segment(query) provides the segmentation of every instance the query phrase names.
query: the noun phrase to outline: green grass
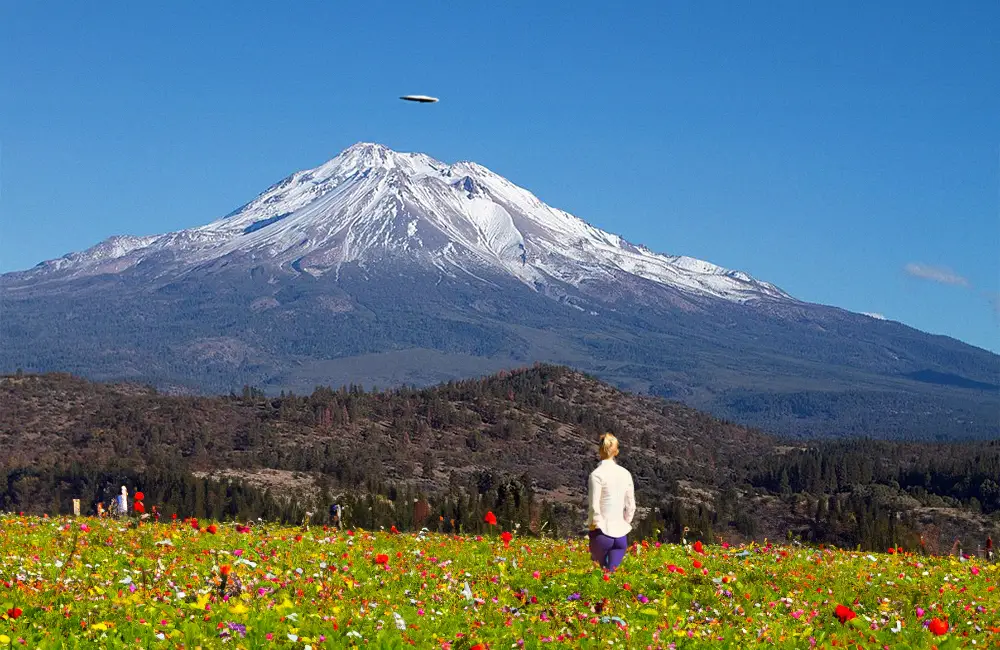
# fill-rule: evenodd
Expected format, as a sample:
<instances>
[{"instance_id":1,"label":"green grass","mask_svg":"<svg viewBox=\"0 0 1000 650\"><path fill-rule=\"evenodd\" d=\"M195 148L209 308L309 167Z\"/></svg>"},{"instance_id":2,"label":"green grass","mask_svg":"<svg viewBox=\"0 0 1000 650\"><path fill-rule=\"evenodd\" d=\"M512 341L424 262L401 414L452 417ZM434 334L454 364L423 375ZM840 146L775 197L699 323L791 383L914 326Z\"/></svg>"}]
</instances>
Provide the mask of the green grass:
<instances>
[{"instance_id":1,"label":"green grass","mask_svg":"<svg viewBox=\"0 0 1000 650\"><path fill-rule=\"evenodd\" d=\"M976 561L779 546L724 547L643 546L631 550L619 572L607 576L592 566L583 542L515 537L507 549L497 535L479 538L294 528L257 524L247 533L221 522L213 535L201 524L0 516L0 648L134 648L333 648L337 647L500 648L561 646L632 648L660 647L905 648L1000 647L1000 567ZM846 605L858 616L843 625L834 614L837 605ZM937 636L925 625L934 618L949 622L949 632Z\"/></svg>"}]
</instances>

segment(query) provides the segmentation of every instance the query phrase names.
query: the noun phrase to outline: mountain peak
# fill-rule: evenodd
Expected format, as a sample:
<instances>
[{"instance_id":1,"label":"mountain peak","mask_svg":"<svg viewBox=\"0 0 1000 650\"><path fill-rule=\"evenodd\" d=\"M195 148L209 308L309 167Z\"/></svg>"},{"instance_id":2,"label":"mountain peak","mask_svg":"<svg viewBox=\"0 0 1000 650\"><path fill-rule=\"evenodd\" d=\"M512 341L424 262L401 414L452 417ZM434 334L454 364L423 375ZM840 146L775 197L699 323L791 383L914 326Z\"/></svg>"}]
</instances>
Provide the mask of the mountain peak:
<instances>
[{"instance_id":1,"label":"mountain peak","mask_svg":"<svg viewBox=\"0 0 1000 650\"><path fill-rule=\"evenodd\" d=\"M344 159L355 158L372 161L385 161L398 154L396 152L382 144L371 142L358 142L345 149L333 159Z\"/></svg>"},{"instance_id":2,"label":"mountain peak","mask_svg":"<svg viewBox=\"0 0 1000 650\"><path fill-rule=\"evenodd\" d=\"M449 165L421 153L399 153L380 143L361 141L321 165L288 176L239 209L205 226L149 238L117 238L36 268L38 273L53 272L87 275L122 272L143 262L148 269L157 260L178 271L226 258L225 267L242 258L252 266L264 260L287 273L321 275L332 271L337 278L343 264L392 263L417 264L432 271L483 278L490 275L511 277L537 291L597 292L598 301L608 293L646 295L645 284L690 294L740 302L763 299L791 300L789 296L769 283L692 258L662 255L591 226L577 217L544 204L531 193L477 163L468 160Z\"/></svg>"}]
</instances>

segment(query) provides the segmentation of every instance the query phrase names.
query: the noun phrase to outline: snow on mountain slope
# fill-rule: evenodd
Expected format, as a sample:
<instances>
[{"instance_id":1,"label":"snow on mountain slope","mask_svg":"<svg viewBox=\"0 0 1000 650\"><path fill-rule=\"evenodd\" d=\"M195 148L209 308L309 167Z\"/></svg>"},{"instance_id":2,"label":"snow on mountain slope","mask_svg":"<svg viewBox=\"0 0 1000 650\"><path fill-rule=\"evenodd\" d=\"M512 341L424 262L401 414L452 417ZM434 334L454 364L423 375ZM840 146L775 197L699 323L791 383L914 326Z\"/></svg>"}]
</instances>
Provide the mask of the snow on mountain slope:
<instances>
[{"instance_id":1,"label":"snow on mountain slope","mask_svg":"<svg viewBox=\"0 0 1000 650\"><path fill-rule=\"evenodd\" d=\"M758 299L793 300L775 286L694 258L657 254L594 227L568 213L547 206L528 191L474 162L461 162L450 165L417 153L398 153L378 144L358 143L319 167L292 174L231 214L201 227L150 237L113 237L90 249L41 264L21 275L32 277L51 274L70 277L121 272L141 263L164 274L180 272L217 260L239 258L253 264L274 264L295 273L338 274L343 264L373 265L399 259L416 261L450 275L465 273L478 277L485 272L510 274L533 288L552 284L619 283L632 276L687 292L741 302Z\"/></svg>"}]
</instances>

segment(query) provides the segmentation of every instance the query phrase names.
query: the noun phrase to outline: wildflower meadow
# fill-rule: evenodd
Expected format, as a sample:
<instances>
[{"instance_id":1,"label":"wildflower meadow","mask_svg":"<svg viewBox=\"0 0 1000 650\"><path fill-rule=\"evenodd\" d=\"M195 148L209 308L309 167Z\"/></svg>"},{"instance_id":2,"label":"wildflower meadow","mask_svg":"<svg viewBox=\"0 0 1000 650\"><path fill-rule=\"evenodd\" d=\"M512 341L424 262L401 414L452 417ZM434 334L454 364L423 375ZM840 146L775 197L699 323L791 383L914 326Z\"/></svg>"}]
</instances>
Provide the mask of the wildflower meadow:
<instances>
[{"instance_id":1,"label":"wildflower meadow","mask_svg":"<svg viewBox=\"0 0 1000 650\"><path fill-rule=\"evenodd\" d=\"M295 648L299 650L347 647L473 649L560 647L682 648L708 646L731 648L1000 648L1000 566L973 559L919 556L898 548L875 553L771 544L711 545L633 544L621 568L610 575L593 566L584 541L526 538L497 524L490 536L469 536L268 525L173 520L157 523L135 519L57 518L0 515L0 648Z\"/></svg>"}]
</instances>

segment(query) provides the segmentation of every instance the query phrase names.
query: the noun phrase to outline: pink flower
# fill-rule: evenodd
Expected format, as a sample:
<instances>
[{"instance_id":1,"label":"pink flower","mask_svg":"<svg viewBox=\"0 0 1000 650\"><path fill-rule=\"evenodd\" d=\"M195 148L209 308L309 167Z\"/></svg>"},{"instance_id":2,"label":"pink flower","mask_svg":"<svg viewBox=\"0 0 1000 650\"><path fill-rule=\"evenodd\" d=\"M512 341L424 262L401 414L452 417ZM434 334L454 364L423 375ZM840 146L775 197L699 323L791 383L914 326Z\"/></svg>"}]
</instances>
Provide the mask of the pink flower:
<instances>
[{"instance_id":1,"label":"pink flower","mask_svg":"<svg viewBox=\"0 0 1000 650\"><path fill-rule=\"evenodd\" d=\"M88 532L90 530L89 526L85 523L80 525L80 530L84 532Z\"/></svg>"},{"instance_id":2,"label":"pink flower","mask_svg":"<svg viewBox=\"0 0 1000 650\"><path fill-rule=\"evenodd\" d=\"M532 577L535 579L539 579L540 577L540 572L536 570L532 573Z\"/></svg>"},{"instance_id":3,"label":"pink flower","mask_svg":"<svg viewBox=\"0 0 1000 650\"><path fill-rule=\"evenodd\" d=\"M791 616L796 619L798 619L803 615L804 611L800 609L795 611L791 613Z\"/></svg>"},{"instance_id":4,"label":"pink flower","mask_svg":"<svg viewBox=\"0 0 1000 650\"><path fill-rule=\"evenodd\" d=\"M917 608L916 606L916 614L918 618L922 618L923 617L925 613L924 609L918 606Z\"/></svg>"}]
</instances>

